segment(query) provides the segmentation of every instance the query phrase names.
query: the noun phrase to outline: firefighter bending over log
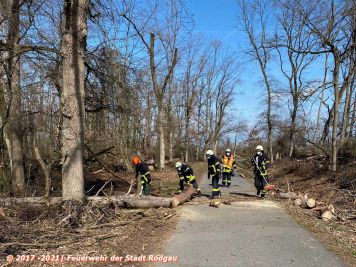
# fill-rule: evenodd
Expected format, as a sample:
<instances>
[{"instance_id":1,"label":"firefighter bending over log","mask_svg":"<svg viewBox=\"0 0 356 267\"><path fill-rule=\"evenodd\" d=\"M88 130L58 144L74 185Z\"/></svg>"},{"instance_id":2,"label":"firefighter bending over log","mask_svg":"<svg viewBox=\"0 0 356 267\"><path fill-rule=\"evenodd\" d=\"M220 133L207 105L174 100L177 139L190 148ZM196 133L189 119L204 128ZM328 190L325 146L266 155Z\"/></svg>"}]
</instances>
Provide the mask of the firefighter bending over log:
<instances>
[{"instance_id":1,"label":"firefighter bending over log","mask_svg":"<svg viewBox=\"0 0 356 267\"><path fill-rule=\"evenodd\" d=\"M201 193L201 191L194 175L193 169L186 163L176 162L176 164L175 166L178 173L179 179L180 179L179 183L180 189L179 188L179 193L182 193L184 189L184 183L189 185L190 183L195 188L199 196Z\"/></svg>"},{"instance_id":2,"label":"firefighter bending over log","mask_svg":"<svg viewBox=\"0 0 356 267\"><path fill-rule=\"evenodd\" d=\"M149 196L151 192L151 175L149 171L149 169L146 163L142 162L138 156L136 156L132 158L132 163L135 167L136 173L136 180L140 175L141 187L141 191L139 195L141 196L142 194L146 196Z\"/></svg>"}]
</instances>

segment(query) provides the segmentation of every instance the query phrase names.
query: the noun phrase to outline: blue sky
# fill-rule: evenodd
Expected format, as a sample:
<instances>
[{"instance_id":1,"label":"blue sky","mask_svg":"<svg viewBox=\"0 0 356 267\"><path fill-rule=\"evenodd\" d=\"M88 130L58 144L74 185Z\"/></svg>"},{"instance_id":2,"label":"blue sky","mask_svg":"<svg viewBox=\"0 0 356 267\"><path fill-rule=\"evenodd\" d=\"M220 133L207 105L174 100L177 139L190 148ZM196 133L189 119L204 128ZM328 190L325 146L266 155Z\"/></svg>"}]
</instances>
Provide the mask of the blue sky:
<instances>
[{"instance_id":1,"label":"blue sky","mask_svg":"<svg viewBox=\"0 0 356 267\"><path fill-rule=\"evenodd\" d=\"M264 88L259 86L260 74L255 63L250 61L241 51L241 47L248 47L248 42L246 36L242 32L238 30L238 24L237 17L238 7L235 0L187 0L188 7L194 16L195 27L194 32L204 34L207 38L212 40L217 39L222 41L224 45L237 52L239 61L243 67L239 70L240 72L241 83L238 87L238 95L235 97L234 106L238 111L238 116L253 124L258 114L262 111L261 107L263 99Z\"/></svg>"},{"instance_id":2,"label":"blue sky","mask_svg":"<svg viewBox=\"0 0 356 267\"><path fill-rule=\"evenodd\" d=\"M261 74L256 62L252 61L248 56L244 54L242 48L247 48L249 44L248 39L244 32L239 30L238 21L238 5L235 0L187 0L187 4L194 17L195 27L194 29L195 33L204 34L210 40L218 39L226 46L233 50L237 53L241 68L236 71L239 71L241 82L237 88L237 95L234 100L234 107L237 111L237 115L238 119L246 120L250 126L254 126L259 115L266 109L265 99L265 87L263 86ZM320 80L323 76L323 57L311 65L304 73L304 78L310 80ZM275 80L283 81L277 85L284 87L287 89L284 77L281 73L278 61L271 63L268 68L269 75ZM281 118L289 118L289 111L287 105L287 97L282 100L282 107L273 109ZM317 105L306 104L305 108L311 110L311 118L316 117ZM275 25L269 25L271 29Z\"/></svg>"}]
</instances>

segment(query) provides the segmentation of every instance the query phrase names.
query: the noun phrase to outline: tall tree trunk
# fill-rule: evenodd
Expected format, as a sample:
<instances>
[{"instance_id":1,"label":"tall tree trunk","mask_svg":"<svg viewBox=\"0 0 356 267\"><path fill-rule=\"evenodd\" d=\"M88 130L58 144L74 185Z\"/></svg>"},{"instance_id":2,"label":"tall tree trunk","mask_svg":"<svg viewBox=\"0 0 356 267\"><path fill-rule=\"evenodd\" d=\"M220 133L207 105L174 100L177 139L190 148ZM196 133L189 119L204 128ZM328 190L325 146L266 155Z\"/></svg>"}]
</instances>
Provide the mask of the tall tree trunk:
<instances>
[{"instance_id":1,"label":"tall tree trunk","mask_svg":"<svg viewBox=\"0 0 356 267\"><path fill-rule=\"evenodd\" d=\"M159 142L159 169L165 169L165 146L164 123L164 110L163 106L164 102L164 95L166 87L173 74L174 69L177 62L178 48L174 49L172 60L172 65L167 68L169 68L162 87L159 87L157 79L156 67L155 62L155 37L154 33L150 33L150 40L149 53L150 63L151 77L155 94L156 95L158 110L158 115L157 122Z\"/></svg>"},{"instance_id":2,"label":"tall tree trunk","mask_svg":"<svg viewBox=\"0 0 356 267\"><path fill-rule=\"evenodd\" d=\"M24 193L24 162L23 143L22 120L22 114L21 109L22 105L21 100L20 71L19 41L20 27L20 0L10 0L7 7L8 11L8 38L7 40L9 49L8 54L8 58L6 68L7 68L8 82L4 89L6 90L5 96L5 100L7 103L8 115L5 122L5 126L4 130L6 142L10 160L13 193L17 196L22 196Z\"/></svg>"},{"instance_id":3,"label":"tall tree trunk","mask_svg":"<svg viewBox=\"0 0 356 267\"><path fill-rule=\"evenodd\" d=\"M353 111L352 113L350 126L349 137L352 138L352 137L356 138L356 91L355 89L354 100L353 107Z\"/></svg>"},{"instance_id":4,"label":"tall tree trunk","mask_svg":"<svg viewBox=\"0 0 356 267\"><path fill-rule=\"evenodd\" d=\"M186 122L185 131L185 161L188 162L189 160L189 145L190 135L189 128L190 118L187 118Z\"/></svg>"},{"instance_id":5,"label":"tall tree trunk","mask_svg":"<svg viewBox=\"0 0 356 267\"><path fill-rule=\"evenodd\" d=\"M84 59L84 54L86 45L87 29L88 0L65 0L64 7L64 28L61 51L63 58L63 83L61 95L61 110L63 122L62 135L62 196L63 200L82 200L84 196L83 152L84 138L84 117L85 119L84 98L85 94L84 89L85 74Z\"/></svg>"},{"instance_id":6,"label":"tall tree trunk","mask_svg":"<svg viewBox=\"0 0 356 267\"><path fill-rule=\"evenodd\" d=\"M269 156L272 163L273 161L273 152L272 133L273 129L271 115L271 105L272 101L271 96L271 92L270 83L267 76L266 72L265 67L261 61L260 60L260 64L263 75L266 88L267 92L267 112L266 119L267 117L268 135L268 146Z\"/></svg>"},{"instance_id":7,"label":"tall tree trunk","mask_svg":"<svg viewBox=\"0 0 356 267\"><path fill-rule=\"evenodd\" d=\"M343 145L345 141L345 137L347 136L347 130L349 122L350 114L350 109L349 111L351 99L351 89L350 85L347 85L345 102L342 120L342 126L340 134L340 143L341 147Z\"/></svg>"},{"instance_id":8,"label":"tall tree trunk","mask_svg":"<svg viewBox=\"0 0 356 267\"><path fill-rule=\"evenodd\" d=\"M158 122L157 120L158 126L159 147L159 169L164 169L165 167L165 145L164 126L164 116L163 103L159 103L158 106Z\"/></svg>"},{"instance_id":9,"label":"tall tree trunk","mask_svg":"<svg viewBox=\"0 0 356 267\"><path fill-rule=\"evenodd\" d=\"M169 134L169 140L168 151L169 161L173 161L173 131L170 131Z\"/></svg>"},{"instance_id":10,"label":"tall tree trunk","mask_svg":"<svg viewBox=\"0 0 356 267\"><path fill-rule=\"evenodd\" d=\"M298 93L296 92L294 92L293 97L293 110L291 116L290 137L289 135L290 143L289 157L291 158L293 154L294 148L294 138L296 126L296 121L299 98Z\"/></svg>"},{"instance_id":11,"label":"tall tree trunk","mask_svg":"<svg viewBox=\"0 0 356 267\"><path fill-rule=\"evenodd\" d=\"M324 67L324 72L323 85L320 102L318 111L317 122L315 131L313 141L315 144L317 141L317 134L319 130L320 124L320 120L322 108L324 100L324 95L326 88L326 83L328 68L328 58L329 54L327 53L326 55Z\"/></svg>"},{"instance_id":12,"label":"tall tree trunk","mask_svg":"<svg viewBox=\"0 0 356 267\"><path fill-rule=\"evenodd\" d=\"M323 87L321 94L319 106L318 111L316 126L314 134L313 141L315 144L317 141L317 136L320 126L320 122L321 114L324 98L324 89Z\"/></svg>"},{"instance_id":13,"label":"tall tree trunk","mask_svg":"<svg viewBox=\"0 0 356 267\"><path fill-rule=\"evenodd\" d=\"M147 106L145 114L146 114L145 118L146 124L146 126L144 130L144 142L143 146L145 151L150 151L151 145L151 130L152 112L152 107L151 103L152 101L151 96L151 92L149 88L147 90L146 102Z\"/></svg>"},{"instance_id":14,"label":"tall tree trunk","mask_svg":"<svg viewBox=\"0 0 356 267\"><path fill-rule=\"evenodd\" d=\"M337 141L337 129L338 125L339 93L339 63L340 65L339 59L339 55L337 50L333 50L334 60L334 69L333 76L334 98L334 108L333 119L332 140L332 171L336 171L337 169L337 154L338 150Z\"/></svg>"}]
</instances>

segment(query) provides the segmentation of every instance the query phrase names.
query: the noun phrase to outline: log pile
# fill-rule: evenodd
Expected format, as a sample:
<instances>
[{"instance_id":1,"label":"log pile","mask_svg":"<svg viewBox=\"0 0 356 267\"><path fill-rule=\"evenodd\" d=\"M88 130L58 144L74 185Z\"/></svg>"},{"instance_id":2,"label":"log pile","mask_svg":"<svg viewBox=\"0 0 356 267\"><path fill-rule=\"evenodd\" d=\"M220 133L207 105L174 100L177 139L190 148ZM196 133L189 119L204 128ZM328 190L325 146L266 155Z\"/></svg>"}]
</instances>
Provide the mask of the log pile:
<instances>
[{"instance_id":1,"label":"log pile","mask_svg":"<svg viewBox=\"0 0 356 267\"><path fill-rule=\"evenodd\" d=\"M276 197L282 199L286 199L293 200L295 206L298 206L305 209L309 209L320 218L325 221L334 220L334 219L345 220L344 218L343 218L335 212L335 207L331 204L328 205L323 202L319 202L317 201L313 198L308 197L308 194L304 195L300 193L290 192L279 192L272 194Z\"/></svg>"}]
</instances>

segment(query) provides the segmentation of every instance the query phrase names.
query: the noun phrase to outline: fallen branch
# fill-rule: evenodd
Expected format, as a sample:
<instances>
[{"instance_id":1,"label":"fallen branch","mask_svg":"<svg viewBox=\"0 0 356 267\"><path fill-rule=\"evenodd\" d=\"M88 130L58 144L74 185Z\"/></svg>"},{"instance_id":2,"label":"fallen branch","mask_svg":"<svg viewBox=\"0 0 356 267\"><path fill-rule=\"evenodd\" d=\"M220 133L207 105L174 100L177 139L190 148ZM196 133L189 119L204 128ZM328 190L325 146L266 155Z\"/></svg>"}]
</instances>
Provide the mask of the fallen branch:
<instances>
[{"instance_id":1,"label":"fallen branch","mask_svg":"<svg viewBox=\"0 0 356 267\"><path fill-rule=\"evenodd\" d=\"M110 151L111 149L115 148L115 146L111 146L111 147L104 149L96 153L91 155L91 156L84 160L87 161L91 161L94 157L95 159L96 160L97 160L97 156L98 156L105 153ZM88 147L87 145L86 147Z\"/></svg>"},{"instance_id":2,"label":"fallen branch","mask_svg":"<svg viewBox=\"0 0 356 267\"><path fill-rule=\"evenodd\" d=\"M94 156L99 164L102 165L103 168L115 177L121 181L129 185L129 182L128 182L121 177L119 176L109 168L100 160L98 158L91 149L87 146L86 147L86 148L90 153L91 154Z\"/></svg>"},{"instance_id":3,"label":"fallen branch","mask_svg":"<svg viewBox=\"0 0 356 267\"><path fill-rule=\"evenodd\" d=\"M100 192L104 189L106 185L112 181L112 178L111 178L105 182L103 186L99 189L95 195L96 196L98 196Z\"/></svg>"}]
</instances>

